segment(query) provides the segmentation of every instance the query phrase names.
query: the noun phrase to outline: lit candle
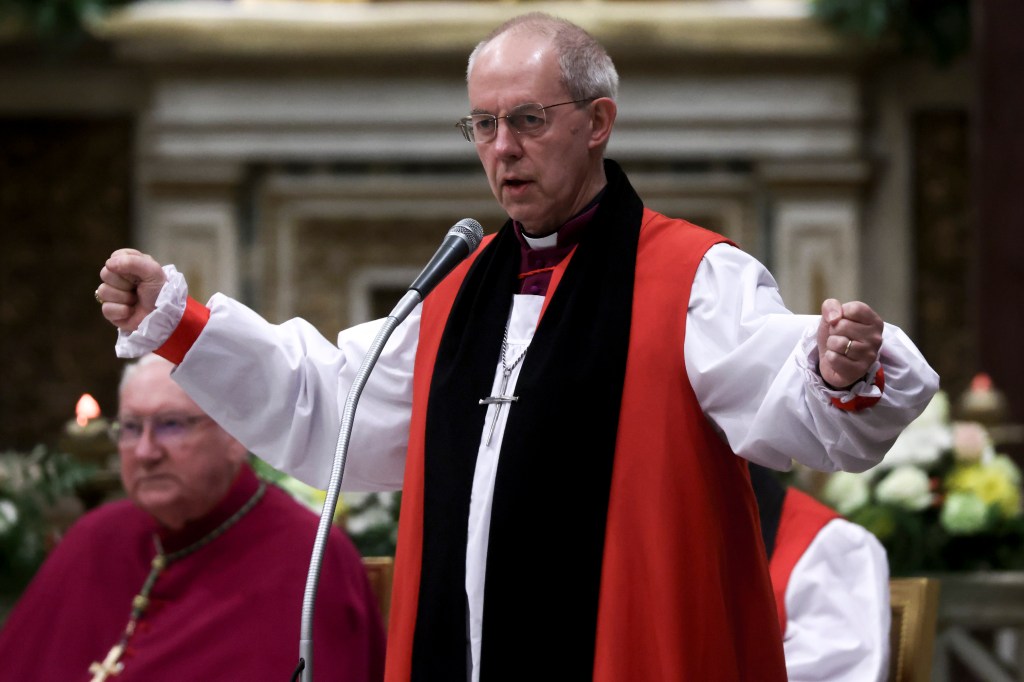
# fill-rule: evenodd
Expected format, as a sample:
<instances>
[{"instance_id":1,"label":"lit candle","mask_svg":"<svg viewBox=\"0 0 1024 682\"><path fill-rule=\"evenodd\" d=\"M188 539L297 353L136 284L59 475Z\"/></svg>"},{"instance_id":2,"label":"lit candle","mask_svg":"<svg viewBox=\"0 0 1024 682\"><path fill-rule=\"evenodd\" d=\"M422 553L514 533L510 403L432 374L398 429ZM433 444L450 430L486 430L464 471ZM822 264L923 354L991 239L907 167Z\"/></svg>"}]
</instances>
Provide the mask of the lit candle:
<instances>
[{"instance_id":1,"label":"lit candle","mask_svg":"<svg viewBox=\"0 0 1024 682\"><path fill-rule=\"evenodd\" d=\"M99 418L101 415L100 407L97 401L89 394L85 392L80 398L76 405L76 421L79 426L86 427L89 421Z\"/></svg>"},{"instance_id":2,"label":"lit candle","mask_svg":"<svg viewBox=\"0 0 1024 682\"><path fill-rule=\"evenodd\" d=\"M102 416L99 404L90 394L86 393L81 396L76 405L74 419L67 421L60 444L61 449L81 459L93 461L101 465L106 465L108 459L115 449L108 436L109 421Z\"/></svg>"},{"instance_id":3,"label":"lit candle","mask_svg":"<svg viewBox=\"0 0 1024 682\"><path fill-rule=\"evenodd\" d=\"M968 421L975 421L990 427L999 425L1006 420L1008 414L1006 398L1000 390L996 388L990 376L985 373L978 373L972 379L969 389L962 394L958 406L959 418Z\"/></svg>"},{"instance_id":4,"label":"lit candle","mask_svg":"<svg viewBox=\"0 0 1024 682\"><path fill-rule=\"evenodd\" d=\"M90 473L88 478L77 485L75 493L86 509L93 508L117 495L120 491L119 462L116 445L111 439L109 433L110 421L103 417L98 403L90 394L83 394L78 401L75 410L75 418L67 421L59 445L61 450L82 462L93 465L96 469Z\"/></svg>"}]
</instances>

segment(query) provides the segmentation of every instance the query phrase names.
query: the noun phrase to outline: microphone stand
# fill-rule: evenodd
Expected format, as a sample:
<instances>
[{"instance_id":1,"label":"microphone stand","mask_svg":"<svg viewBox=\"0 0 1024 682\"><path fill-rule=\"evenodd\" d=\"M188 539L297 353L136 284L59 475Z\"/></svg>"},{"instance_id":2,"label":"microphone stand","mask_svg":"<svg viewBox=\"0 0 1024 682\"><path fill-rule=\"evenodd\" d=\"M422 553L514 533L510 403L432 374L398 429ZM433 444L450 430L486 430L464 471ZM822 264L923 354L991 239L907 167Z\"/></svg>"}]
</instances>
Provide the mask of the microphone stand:
<instances>
[{"instance_id":1,"label":"microphone stand","mask_svg":"<svg viewBox=\"0 0 1024 682\"><path fill-rule=\"evenodd\" d=\"M381 328L370 346L348 393L342 416L330 478L314 544L303 600L300 636L300 658L292 677L292 682L302 673L302 682L313 682L313 626L315 603L321 567L340 491L357 404L370 374L390 336L399 325L448 272L477 248L482 240L482 226L474 219L462 219L449 230L437 252L392 311L384 320Z\"/></svg>"},{"instance_id":2,"label":"microphone stand","mask_svg":"<svg viewBox=\"0 0 1024 682\"><path fill-rule=\"evenodd\" d=\"M330 478L314 544L303 600L298 665L295 673L302 673L302 682L313 682L313 626L315 603L322 563L342 483L351 433L358 402L370 374L392 333L422 300L421 293L411 288L403 297L384 321L381 328L370 346L348 393L342 416Z\"/></svg>"}]
</instances>

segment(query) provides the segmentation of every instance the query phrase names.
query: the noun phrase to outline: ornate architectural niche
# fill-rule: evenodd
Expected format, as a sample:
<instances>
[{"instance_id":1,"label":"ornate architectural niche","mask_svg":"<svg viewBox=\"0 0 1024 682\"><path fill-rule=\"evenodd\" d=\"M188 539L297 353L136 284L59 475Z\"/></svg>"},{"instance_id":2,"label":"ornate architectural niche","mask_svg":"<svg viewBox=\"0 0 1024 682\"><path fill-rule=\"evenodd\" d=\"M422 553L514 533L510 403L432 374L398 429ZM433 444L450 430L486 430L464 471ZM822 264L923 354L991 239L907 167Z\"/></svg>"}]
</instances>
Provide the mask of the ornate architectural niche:
<instances>
[{"instance_id":1,"label":"ornate architectural niche","mask_svg":"<svg viewBox=\"0 0 1024 682\"><path fill-rule=\"evenodd\" d=\"M214 293L219 292L237 296L240 267L237 240L238 235L236 206L228 196L222 199L199 199L183 196L175 198L155 198L148 203L147 229L143 233L142 248L151 253L161 262L174 264L186 275L191 296L203 301Z\"/></svg>"},{"instance_id":2,"label":"ornate architectural niche","mask_svg":"<svg viewBox=\"0 0 1024 682\"><path fill-rule=\"evenodd\" d=\"M857 266L859 255L859 207L853 199L800 197L781 198L775 205L772 247L776 278L788 307L796 313L819 313L822 300L832 297L846 302L858 298L859 282Z\"/></svg>"},{"instance_id":3,"label":"ornate architectural niche","mask_svg":"<svg viewBox=\"0 0 1024 682\"><path fill-rule=\"evenodd\" d=\"M327 333L387 312L414 276L434 252L450 226L463 217L472 217L484 224L486 232L495 232L505 219L490 193L482 173L474 168L453 167L441 172L413 175L385 169L369 173L321 173L293 175L280 171L270 174L258 189L258 212L250 260L257 265L255 298L260 310L276 321L299 315L310 320Z\"/></svg>"},{"instance_id":4,"label":"ornate architectural niche","mask_svg":"<svg viewBox=\"0 0 1024 682\"><path fill-rule=\"evenodd\" d=\"M205 168L236 168L225 195L234 206L213 210L204 198L191 208L160 195L159 183L143 179L139 200L146 239L158 240L167 223L181 237L189 227L199 238L196 268L207 273L213 252L232 260L219 275L237 280L217 288L242 292L246 299L275 321L302 314L329 333L380 309L374 299L427 259L448 226L461 217L476 217L492 232L504 219L489 193L472 146L460 141L452 125L467 107L462 73L466 53L492 26L526 8L502 3L276 4L186 2L136 5L113 17L103 29L125 58L149 64L151 95L140 125L140 158L156 177L166 168L192 169L197 199ZM581 22L611 48L623 74L617 127L607 154L623 163L648 206L724 233L775 268L788 266L772 262L765 217L772 189L760 171L766 164L804 164L811 179L825 166L855 161L861 147L861 97L845 46L810 20L802 3L649 3L602 2L530 5ZM237 251L211 246L212 224L234 231ZM161 247L185 252L189 247L174 240ZM206 229L186 215L206 214Z\"/></svg>"}]
</instances>

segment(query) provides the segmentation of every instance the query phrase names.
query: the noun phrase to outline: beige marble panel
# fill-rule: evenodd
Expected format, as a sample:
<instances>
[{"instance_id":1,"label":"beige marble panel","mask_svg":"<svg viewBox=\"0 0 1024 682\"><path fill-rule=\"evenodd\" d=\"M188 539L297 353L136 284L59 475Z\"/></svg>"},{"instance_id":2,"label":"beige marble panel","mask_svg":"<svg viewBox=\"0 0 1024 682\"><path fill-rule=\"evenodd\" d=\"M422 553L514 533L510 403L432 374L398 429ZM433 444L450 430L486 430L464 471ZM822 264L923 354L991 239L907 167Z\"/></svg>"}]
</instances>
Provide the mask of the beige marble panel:
<instances>
[{"instance_id":1,"label":"beige marble panel","mask_svg":"<svg viewBox=\"0 0 1024 682\"><path fill-rule=\"evenodd\" d=\"M821 302L827 298L836 298L844 302L858 298L859 284L858 252L859 240L859 208L854 200L788 197L777 202L773 212L773 271L785 301L792 311L798 313L819 313Z\"/></svg>"},{"instance_id":2,"label":"beige marble panel","mask_svg":"<svg viewBox=\"0 0 1024 682\"><path fill-rule=\"evenodd\" d=\"M191 296L203 302L216 291L236 296L239 291L239 262L237 240L236 210L231 200L198 200L186 197L174 198L158 198L149 204L149 221L143 236L142 249L150 253L162 263L172 263L186 276Z\"/></svg>"}]
</instances>

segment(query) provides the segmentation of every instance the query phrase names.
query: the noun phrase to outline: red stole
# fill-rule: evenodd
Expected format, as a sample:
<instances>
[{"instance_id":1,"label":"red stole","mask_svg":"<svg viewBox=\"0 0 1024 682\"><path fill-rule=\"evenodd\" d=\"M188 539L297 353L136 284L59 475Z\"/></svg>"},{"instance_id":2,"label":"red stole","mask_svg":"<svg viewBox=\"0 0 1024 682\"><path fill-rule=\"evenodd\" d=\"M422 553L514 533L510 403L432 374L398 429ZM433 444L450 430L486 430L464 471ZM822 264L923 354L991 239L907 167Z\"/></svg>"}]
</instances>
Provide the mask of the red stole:
<instances>
[{"instance_id":1,"label":"red stole","mask_svg":"<svg viewBox=\"0 0 1024 682\"><path fill-rule=\"evenodd\" d=\"M608 512L593 679L608 682L627 680L785 680L781 637L771 603L771 587L758 529L758 514L744 461L732 454L704 418L688 381L682 352L692 279L705 252L723 237L645 209L640 233L631 333ZM424 303L414 376L412 421L406 465L386 676L392 682L410 680L422 550L423 462L426 403L437 350L451 306L469 267L469 260L454 271ZM551 299L569 259L556 270L546 298ZM566 569L551 573L571 579L571 557L565 557Z\"/></svg>"},{"instance_id":2,"label":"red stole","mask_svg":"<svg viewBox=\"0 0 1024 682\"><path fill-rule=\"evenodd\" d=\"M785 602L785 595L793 569L822 528L834 519L841 517L838 513L801 491L791 487L787 488L769 567L776 603L778 620L781 631L785 632L787 621Z\"/></svg>"}]
</instances>

